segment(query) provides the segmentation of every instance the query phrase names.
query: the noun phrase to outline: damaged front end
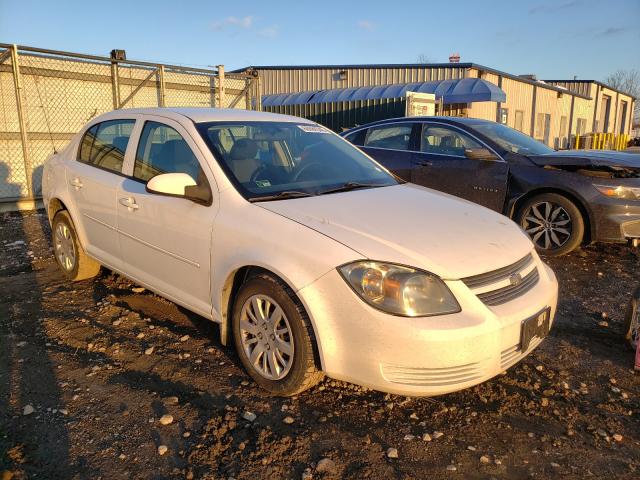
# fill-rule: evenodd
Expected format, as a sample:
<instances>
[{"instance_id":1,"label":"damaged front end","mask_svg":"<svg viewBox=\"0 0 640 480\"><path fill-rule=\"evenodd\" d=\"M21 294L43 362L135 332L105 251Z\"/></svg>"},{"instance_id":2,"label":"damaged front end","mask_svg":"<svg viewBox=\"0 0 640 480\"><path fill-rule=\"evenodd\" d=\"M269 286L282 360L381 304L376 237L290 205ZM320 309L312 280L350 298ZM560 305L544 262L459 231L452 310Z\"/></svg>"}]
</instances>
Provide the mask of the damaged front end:
<instances>
[{"instance_id":1,"label":"damaged front end","mask_svg":"<svg viewBox=\"0 0 640 480\"><path fill-rule=\"evenodd\" d=\"M573 172L590 177L610 179L617 178L640 178L640 155L613 151L565 151L544 155L528 156L530 160L537 165L550 170L557 170Z\"/></svg>"}]
</instances>

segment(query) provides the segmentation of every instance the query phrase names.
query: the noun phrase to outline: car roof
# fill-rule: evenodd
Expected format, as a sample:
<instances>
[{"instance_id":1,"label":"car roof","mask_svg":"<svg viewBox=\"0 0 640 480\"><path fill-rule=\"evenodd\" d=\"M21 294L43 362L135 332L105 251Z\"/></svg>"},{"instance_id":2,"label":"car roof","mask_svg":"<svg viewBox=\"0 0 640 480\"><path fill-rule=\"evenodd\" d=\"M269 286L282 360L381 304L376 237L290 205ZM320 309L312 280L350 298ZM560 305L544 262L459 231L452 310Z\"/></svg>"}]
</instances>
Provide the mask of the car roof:
<instances>
[{"instance_id":1,"label":"car roof","mask_svg":"<svg viewBox=\"0 0 640 480\"><path fill-rule=\"evenodd\" d=\"M399 117L380 120L352 128L343 133L343 134L350 131L379 124L412 121L435 121L444 123L473 125L482 124L488 124L495 123L488 120L462 117L440 116L416 116L412 117Z\"/></svg>"},{"instance_id":2,"label":"car roof","mask_svg":"<svg viewBox=\"0 0 640 480\"><path fill-rule=\"evenodd\" d=\"M280 122L313 123L309 120L293 116L249 110L239 109L170 107L157 107L153 108L143 108L121 109L112 111L99 116L98 119L101 121L118 118L122 118L128 114L156 115L174 119L180 121L186 117L196 123L219 121L255 121Z\"/></svg>"}]
</instances>

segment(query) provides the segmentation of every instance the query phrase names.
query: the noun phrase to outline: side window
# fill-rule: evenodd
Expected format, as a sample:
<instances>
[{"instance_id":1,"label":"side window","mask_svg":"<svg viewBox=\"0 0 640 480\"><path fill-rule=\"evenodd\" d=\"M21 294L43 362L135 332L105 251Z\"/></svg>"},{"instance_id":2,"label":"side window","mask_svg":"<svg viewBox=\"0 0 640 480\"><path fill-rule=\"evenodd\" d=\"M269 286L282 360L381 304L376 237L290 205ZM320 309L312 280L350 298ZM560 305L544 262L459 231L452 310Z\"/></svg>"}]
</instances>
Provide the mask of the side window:
<instances>
[{"instance_id":1,"label":"side window","mask_svg":"<svg viewBox=\"0 0 640 480\"><path fill-rule=\"evenodd\" d=\"M85 163L116 172L121 174L125 152L136 120L113 120L100 123L93 126L87 131L83 137L78 154L77 160L81 162Z\"/></svg>"},{"instance_id":2,"label":"side window","mask_svg":"<svg viewBox=\"0 0 640 480\"><path fill-rule=\"evenodd\" d=\"M452 156L465 157L464 150L470 148L484 148L481 144L474 140L469 136L458 130L452 128L439 126L432 126L425 124L423 128L421 139L421 151L427 153L439 154Z\"/></svg>"},{"instance_id":3,"label":"side window","mask_svg":"<svg viewBox=\"0 0 640 480\"><path fill-rule=\"evenodd\" d=\"M144 126L137 149L133 177L146 182L153 177L165 173L187 173L198 183L202 174L200 164L185 140L177 131L166 125L148 120Z\"/></svg>"},{"instance_id":4,"label":"side window","mask_svg":"<svg viewBox=\"0 0 640 480\"><path fill-rule=\"evenodd\" d=\"M364 143L364 147L373 147L400 150L408 150L410 141L413 124L405 123L407 124L401 124L387 125L369 128L366 135Z\"/></svg>"}]
</instances>

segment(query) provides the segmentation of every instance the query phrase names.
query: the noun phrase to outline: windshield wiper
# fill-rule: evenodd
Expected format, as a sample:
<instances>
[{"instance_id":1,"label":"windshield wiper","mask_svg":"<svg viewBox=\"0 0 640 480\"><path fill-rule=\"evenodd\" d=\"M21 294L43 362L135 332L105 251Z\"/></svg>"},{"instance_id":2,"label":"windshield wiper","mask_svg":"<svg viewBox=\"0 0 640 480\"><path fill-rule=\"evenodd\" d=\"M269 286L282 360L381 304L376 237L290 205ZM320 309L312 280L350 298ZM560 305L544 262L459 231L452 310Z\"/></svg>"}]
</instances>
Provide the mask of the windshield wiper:
<instances>
[{"instance_id":1,"label":"windshield wiper","mask_svg":"<svg viewBox=\"0 0 640 480\"><path fill-rule=\"evenodd\" d=\"M250 202L256 202L276 200L281 200L286 199L307 197L312 196L311 194L306 192L300 191L295 191L284 191L276 193L271 195L267 195L254 197L249 199Z\"/></svg>"},{"instance_id":2,"label":"windshield wiper","mask_svg":"<svg viewBox=\"0 0 640 480\"><path fill-rule=\"evenodd\" d=\"M373 184L354 182L347 182L340 186L320 191L318 194L319 195L348 191L363 188L373 188L387 186L382 184Z\"/></svg>"}]
</instances>

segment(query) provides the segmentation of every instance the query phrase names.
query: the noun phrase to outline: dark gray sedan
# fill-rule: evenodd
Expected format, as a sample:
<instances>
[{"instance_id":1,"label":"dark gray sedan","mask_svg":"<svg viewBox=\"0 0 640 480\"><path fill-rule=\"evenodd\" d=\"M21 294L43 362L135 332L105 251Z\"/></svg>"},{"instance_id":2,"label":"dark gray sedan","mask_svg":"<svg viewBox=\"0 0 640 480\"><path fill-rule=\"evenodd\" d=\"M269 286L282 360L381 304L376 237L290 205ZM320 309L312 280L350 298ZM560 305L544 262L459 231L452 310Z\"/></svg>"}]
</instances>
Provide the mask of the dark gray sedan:
<instances>
[{"instance_id":1,"label":"dark gray sedan","mask_svg":"<svg viewBox=\"0 0 640 480\"><path fill-rule=\"evenodd\" d=\"M518 222L529 234L540 252L549 255L564 255L582 244L594 241L613 242L630 242L637 246L640 241L640 155L610 151L557 151L532 138L504 125L486 120L451 117L407 117L379 121L341 133L345 137L398 176L408 181L458 196L503 213Z\"/></svg>"}]
</instances>

